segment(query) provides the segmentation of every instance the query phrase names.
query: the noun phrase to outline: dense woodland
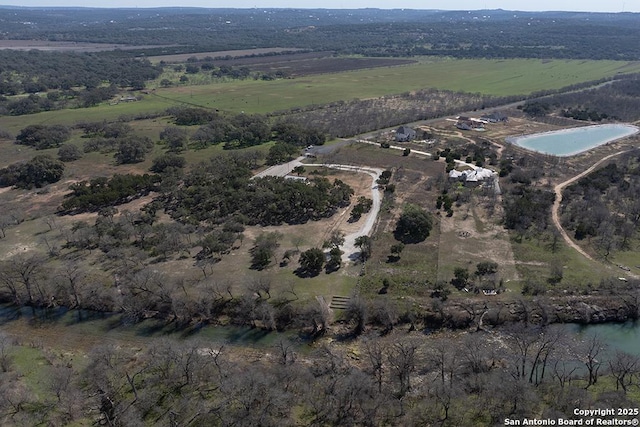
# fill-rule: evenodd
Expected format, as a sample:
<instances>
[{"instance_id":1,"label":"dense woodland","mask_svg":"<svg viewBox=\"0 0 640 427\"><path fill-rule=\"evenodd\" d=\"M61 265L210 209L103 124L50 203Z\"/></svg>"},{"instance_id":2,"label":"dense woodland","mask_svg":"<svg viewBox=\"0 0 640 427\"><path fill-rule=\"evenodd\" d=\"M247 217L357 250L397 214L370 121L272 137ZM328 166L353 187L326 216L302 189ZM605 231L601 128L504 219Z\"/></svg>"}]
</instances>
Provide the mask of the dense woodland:
<instances>
[{"instance_id":1,"label":"dense woodland","mask_svg":"<svg viewBox=\"0 0 640 427\"><path fill-rule=\"evenodd\" d=\"M58 10L55 14L47 10L6 8L0 11L4 19L5 38L116 43L127 45L147 45L146 53L204 51L216 51L276 46L372 55L401 56L432 54L460 57L543 57L635 60L640 56L637 43L639 28L637 14L608 14L553 12L539 13L492 10L479 11L387 10L366 9L358 10L203 9L126 9L118 10L72 9ZM155 49L148 45L161 45Z\"/></svg>"}]
</instances>

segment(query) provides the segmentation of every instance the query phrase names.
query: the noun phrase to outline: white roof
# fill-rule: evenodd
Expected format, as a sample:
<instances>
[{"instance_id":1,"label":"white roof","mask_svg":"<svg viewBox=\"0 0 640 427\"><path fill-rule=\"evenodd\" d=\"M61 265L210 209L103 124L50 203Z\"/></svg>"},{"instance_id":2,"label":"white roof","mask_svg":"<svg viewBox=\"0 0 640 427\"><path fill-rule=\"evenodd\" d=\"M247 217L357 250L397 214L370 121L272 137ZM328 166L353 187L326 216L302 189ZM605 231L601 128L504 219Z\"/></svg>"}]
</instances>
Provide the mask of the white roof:
<instances>
[{"instance_id":1,"label":"white roof","mask_svg":"<svg viewBox=\"0 0 640 427\"><path fill-rule=\"evenodd\" d=\"M450 171L449 176L451 178L459 178L465 175L465 181L470 182L476 182L484 180L492 177L496 173L489 169L479 167L479 168L472 170L458 171L454 169Z\"/></svg>"}]
</instances>

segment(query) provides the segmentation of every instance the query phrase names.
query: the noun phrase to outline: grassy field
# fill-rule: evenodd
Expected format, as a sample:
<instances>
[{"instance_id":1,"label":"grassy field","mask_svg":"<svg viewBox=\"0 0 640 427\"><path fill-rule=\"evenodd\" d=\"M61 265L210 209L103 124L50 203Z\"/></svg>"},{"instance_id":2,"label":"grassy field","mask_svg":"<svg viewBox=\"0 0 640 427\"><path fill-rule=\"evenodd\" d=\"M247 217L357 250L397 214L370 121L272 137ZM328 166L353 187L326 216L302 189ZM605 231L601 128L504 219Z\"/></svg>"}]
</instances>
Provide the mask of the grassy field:
<instances>
[{"instance_id":1,"label":"grassy field","mask_svg":"<svg viewBox=\"0 0 640 427\"><path fill-rule=\"evenodd\" d=\"M546 89L555 89L577 83L615 75L620 72L631 72L640 70L640 63L631 64L627 62L561 60L547 61L523 59L509 60L471 60L434 59L424 60L417 64L397 67L387 67L266 82L253 80L213 85L191 86L155 90L156 94L175 101L195 104L223 110L265 113L303 105L318 104L341 100L370 98L427 88L433 88L501 96L506 95L525 94Z\"/></svg>"},{"instance_id":2,"label":"grassy field","mask_svg":"<svg viewBox=\"0 0 640 427\"><path fill-rule=\"evenodd\" d=\"M235 112L264 113L304 106L344 100L372 98L428 88L433 88L500 96L522 94L548 89L556 89L569 85L624 73L640 71L640 62L608 61L516 59L510 60L463 60L428 58L416 64L394 67L385 67L270 81L254 80L232 81L194 85L185 85L167 88L157 87L143 96L141 101L114 105L104 104L97 107L46 112L20 117L0 117L0 127L15 133L28 124L70 124L80 121L114 120L120 117L162 112L168 107L180 104ZM168 76L162 76L158 81Z\"/></svg>"},{"instance_id":3,"label":"grassy field","mask_svg":"<svg viewBox=\"0 0 640 427\"><path fill-rule=\"evenodd\" d=\"M528 239L524 238L520 241L512 240L512 246L518 272L523 281L528 278L538 282L545 282L551 276L551 269L554 264L562 267L563 277L559 287L566 285L572 285L576 287L586 287L586 285L598 285L601 279L612 276L615 272L604 268L601 264L591 262L579 253L566 245L560 240L555 253L551 248L551 241Z\"/></svg>"}]
</instances>

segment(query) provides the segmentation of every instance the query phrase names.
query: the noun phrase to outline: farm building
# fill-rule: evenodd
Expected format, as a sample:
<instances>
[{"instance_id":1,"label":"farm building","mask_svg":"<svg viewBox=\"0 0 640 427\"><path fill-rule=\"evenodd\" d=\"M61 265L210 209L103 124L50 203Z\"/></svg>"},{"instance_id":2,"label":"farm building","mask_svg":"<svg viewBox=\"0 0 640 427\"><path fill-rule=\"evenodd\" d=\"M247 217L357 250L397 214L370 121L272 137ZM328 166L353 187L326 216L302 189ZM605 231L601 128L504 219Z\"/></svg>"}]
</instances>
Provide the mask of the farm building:
<instances>
[{"instance_id":1,"label":"farm building","mask_svg":"<svg viewBox=\"0 0 640 427\"><path fill-rule=\"evenodd\" d=\"M400 126L396 131L395 136L395 140L398 142L407 142L412 140L415 139L416 135L416 131L414 129L404 126Z\"/></svg>"}]
</instances>

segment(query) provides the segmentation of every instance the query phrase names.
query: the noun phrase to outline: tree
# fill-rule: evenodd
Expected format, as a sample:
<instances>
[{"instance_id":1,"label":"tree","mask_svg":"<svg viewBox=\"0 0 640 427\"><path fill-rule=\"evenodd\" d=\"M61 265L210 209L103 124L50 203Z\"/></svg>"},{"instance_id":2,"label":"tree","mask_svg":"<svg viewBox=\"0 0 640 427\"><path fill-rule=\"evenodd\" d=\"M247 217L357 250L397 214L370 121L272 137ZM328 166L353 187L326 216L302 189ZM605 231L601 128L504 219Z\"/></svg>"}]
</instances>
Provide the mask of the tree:
<instances>
[{"instance_id":1,"label":"tree","mask_svg":"<svg viewBox=\"0 0 640 427\"><path fill-rule=\"evenodd\" d=\"M357 336L364 332L368 317L368 309L367 302L357 294L348 300L344 315L345 321L355 323L353 334Z\"/></svg>"},{"instance_id":2,"label":"tree","mask_svg":"<svg viewBox=\"0 0 640 427\"><path fill-rule=\"evenodd\" d=\"M342 245L343 245L345 240L344 233L338 230L334 230L330 235L328 240L324 242L323 247L326 248L338 248Z\"/></svg>"},{"instance_id":3,"label":"tree","mask_svg":"<svg viewBox=\"0 0 640 427\"><path fill-rule=\"evenodd\" d=\"M259 270L266 268L270 264L276 250L279 246L279 241L282 237L282 234L277 232L261 233L256 239L253 248L250 250L252 263L252 268Z\"/></svg>"},{"instance_id":4,"label":"tree","mask_svg":"<svg viewBox=\"0 0 640 427\"><path fill-rule=\"evenodd\" d=\"M18 254L6 261L3 261L0 265L0 286L6 289L12 301L18 305L38 305L50 300L41 285L44 261L42 256L34 254Z\"/></svg>"},{"instance_id":5,"label":"tree","mask_svg":"<svg viewBox=\"0 0 640 427\"><path fill-rule=\"evenodd\" d=\"M408 204L404 207L403 212L397 222L394 234L396 239L404 243L417 243L423 241L429 236L433 223L431 215L416 205Z\"/></svg>"},{"instance_id":6,"label":"tree","mask_svg":"<svg viewBox=\"0 0 640 427\"><path fill-rule=\"evenodd\" d=\"M390 249L391 254L394 260L396 260L400 259L400 255L404 249L405 245L401 242L391 246Z\"/></svg>"},{"instance_id":7,"label":"tree","mask_svg":"<svg viewBox=\"0 0 640 427\"><path fill-rule=\"evenodd\" d=\"M638 356L620 351L616 351L615 356L610 359L608 363L612 374L616 380L616 391L620 388L626 393L628 389L634 382L633 377L637 375L640 370L640 359Z\"/></svg>"},{"instance_id":8,"label":"tree","mask_svg":"<svg viewBox=\"0 0 640 427\"><path fill-rule=\"evenodd\" d=\"M66 126L58 125L30 125L20 131L20 132L16 137L16 143L18 144L30 146L38 150L46 149L60 146L64 142L70 138L71 134L70 130Z\"/></svg>"},{"instance_id":9,"label":"tree","mask_svg":"<svg viewBox=\"0 0 640 427\"><path fill-rule=\"evenodd\" d=\"M312 248L308 250L303 252L302 252L299 259L300 267L300 271L303 275L314 276L318 275L322 269L324 265L325 261L325 255L323 251L319 248Z\"/></svg>"},{"instance_id":10,"label":"tree","mask_svg":"<svg viewBox=\"0 0 640 427\"><path fill-rule=\"evenodd\" d=\"M342 257L343 251L340 250L339 247L332 247L329 252L330 257L326 264L327 272L331 272L339 269L341 265L342 261Z\"/></svg>"},{"instance_id":11,"label":"tree","mask_svg":"<svg viewBox=\"0 0 640 427\"><path fill-rule=\"evenodd\" d=\"M153 159L152 165L150 168L151 172L162 173L168 170L183 169L186 163L185 158L172 153L167 153Z\"/></svg>"},{"instance_id":12,"label":"tree","mask_svg":"<svg viewBox=\"0 0 640 427\"><path fill-rule=\"evenodd\" d=\"M588 380L585 389L587 389L596 384L599 377L599 373L603 363L600 359L601 352L605 351L605 345L598 336L594 335L581 345L582 360L588 373Z\"/></svg>"},{"instance_id":13,"label":"tree","mask_svg":"<svg viewBox=\"0 0 640 427\"><path fill-rule=\"evenodd\" d=\"M1 332L0 333L0 372L5 373L9 372L12 367L14 358L12 352L12 339L7 335Z\"/></svg>"},{"instance_id":14,"label":"tree","mask_svg":"<svg viewBox=\"0 0 640 427\"><path fill-rule=\"evenodd\" d=\"M495 262L487 261L477 263L475 275L481 277L481 276L485 276L497 273L498 268L498 264Z\"/></svg>"},{"instance_id":15,"label":"tree","mask_svg":"<svg viewBox=\"0 0 640 427\"><path fill-rule=\"evenodd\" d=\"M415 371L416 363L416 355L417 345L407 340L403 340L395 343L389 348L387 360L389 364L392 375L398 380L398 390L397 395L400 399L409 391L411 390L411 374Z\"/></svg>"},{"instance_id":16,"label":"tree","mask_svg":"<svg viewBox=\"0 0 640 427\"><path fill-rule=\"evenodd\" d=\"M469 277L469 272L467 268L459 267L454 268L454 277L451 281L451 284L459 290L464 288L467 286Z\"/></svg>"},{"instance_id":17,"label":"tree","mask_svg":"<svg viewBox=\"0 0 640 427\"><path fill-rule=\"evenodd\" d=\"M389 170L384 170L380 175L377 181L377 183L381 185L385 185L388 184L392 175L392 172Z\"/></svg>"},{"instance_id":18,"label":"tree","mask_svg":"<svg viewBox=\"0 0 640 427\"><path fill-rule=\"evenodd\" d=\"M274 165L284 163L292 160L294 155L299 151L299 147L292 144L280 142L276 142L269 150L266 159L266 163L269 165Z\"/></svg>"},{"instance_id":19,"label":"tree","mask_svg":"<svg viewBox=\"0 0 640 427\"><path fill-rule=\"evenodd\" d=\"M164 142L169 152L178 153L186 149L188 138L188 134L186 130L175 126L168 126L161 131L159 136L161 141Z\"/></svg>"},{"instance_id":20,"label":"tree","mask_svg":"<svg viewBox=\"0 0 640 427\"><path fill-rule=\"evenodd\" d=\"M354 206L351 212L349 221L355 222L359 220L362 214L366 213L370 211L374 201L363 196L361 196L357 200L357 202Z\"/></svg>"},{"instance_id":21,"label":"tree","mask_svg":"<svg viewBox=\"0 0 640 427\"><path fill-rule=\"evenodd\" d=\"M371 256L372 246L372 239L368 236L364 235L356 238L355 241L355 246L360 248L360 257L363 262L367 260Z\"/></svg>"},{"instance_id":22,"label":"tree","mask_svg":"<svg viewBox=\"0 0 640 427\"><path fill-rule=\"evenodd\" d=\"M118 147L114 155L114 157L119 164L126 164L143 162L146 156L153 148L153 142L147 137L125 137L118 143Z\"/></svg>"},{"instance_id":23,"label":"tree","mask_svg":"<svg viewBox=\"0 0 640 427\"><path fill-rule=\"evenodd\" d=\"M3 169L0 169L0 187L5 186L15 186L19 188L30 189L35 187L39 188L49 184L54 183L60 180L63 174L65 168L63 163L54 159L48 155L38 155L26 163L15 163Z\"/></svg>"},{"instance_id":24,"label":"tree","mask_svg":"<svg viewBox=\"0 0 640 427\"><path fill-rule=\"evenodd\" d=\"M64 144L59 148L58 153L58 159L63 162L68 162L77 160L83 157L83 153L76 145L70 144Z\"/></svg>"}]
</instances>

